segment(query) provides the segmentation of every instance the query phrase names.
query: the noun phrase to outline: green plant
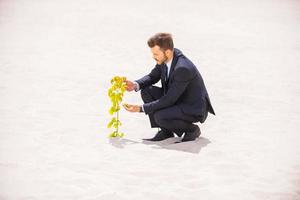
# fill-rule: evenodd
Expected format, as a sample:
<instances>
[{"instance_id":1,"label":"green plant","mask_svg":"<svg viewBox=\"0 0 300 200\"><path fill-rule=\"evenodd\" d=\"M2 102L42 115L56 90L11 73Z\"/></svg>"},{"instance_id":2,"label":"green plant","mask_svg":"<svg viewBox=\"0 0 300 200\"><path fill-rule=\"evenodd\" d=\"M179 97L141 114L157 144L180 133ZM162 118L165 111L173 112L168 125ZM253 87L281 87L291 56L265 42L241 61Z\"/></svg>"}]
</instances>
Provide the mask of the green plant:
<instances>
[{"instance_id":1,"label":"green plant","mask_svg":"<svg viewBox=\"0 0 300 200\"><path fill-rule=\"evenodd\" d=\"M120 104L122 101L124 93L126 90L126 83L124 82L126 79L126 77L122 77L116 76L110 80L112 85L110 89L109 87L108 94L108 95L112 104L112 105L109 110L109 114L114 116L109 123L108 122L107 128L111 128L112 126L115 130L109 135L110 138L115 137L122 137L125 135L124 134L119 132L119 126L123 125L122 124L119 119L119 116Z\"/></svg>"}]
</instances>

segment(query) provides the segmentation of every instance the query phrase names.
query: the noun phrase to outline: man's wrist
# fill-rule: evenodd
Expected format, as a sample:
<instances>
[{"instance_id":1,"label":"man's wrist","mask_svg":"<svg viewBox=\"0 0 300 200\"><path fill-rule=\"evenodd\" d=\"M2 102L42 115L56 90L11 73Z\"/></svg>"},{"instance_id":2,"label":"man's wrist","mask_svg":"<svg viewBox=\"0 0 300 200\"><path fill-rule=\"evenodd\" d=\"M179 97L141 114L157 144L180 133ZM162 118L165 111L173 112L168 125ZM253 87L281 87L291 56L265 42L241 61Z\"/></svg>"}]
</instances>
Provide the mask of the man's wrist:
<instances>
[{"instance_id":1,"label":"man's wrist","mask_svg":"<svg viewBox=\"0 0 300 200\"><path fill-rule=\"evenodd\" d=\"M134 89L136 92L140 90L140 88L139 84L135 81L133 82L135 87L134 88Z\"/></svg>"}]
</instances>

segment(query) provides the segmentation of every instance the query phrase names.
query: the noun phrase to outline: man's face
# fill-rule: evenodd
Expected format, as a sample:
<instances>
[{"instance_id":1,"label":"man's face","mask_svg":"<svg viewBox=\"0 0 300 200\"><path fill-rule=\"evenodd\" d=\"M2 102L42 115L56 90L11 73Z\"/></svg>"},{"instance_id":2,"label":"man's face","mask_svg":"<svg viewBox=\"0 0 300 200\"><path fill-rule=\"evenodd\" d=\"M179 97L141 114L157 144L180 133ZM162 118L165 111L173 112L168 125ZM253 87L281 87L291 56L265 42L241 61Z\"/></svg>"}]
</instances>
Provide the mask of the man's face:
<instances>
[{"instance_id":1,"label":"man's face","mask_svg":"<svg viewBox=\"0 0 300 200\"><path fill-rule=\"evenodd\" d=\"M155 46L151 48L151 51L153 55L153 57L159 65L165 62L165 60L166 62L168 58L166 54L163 50L161 50L159 46L155 45Z\"/></svg>"}]
</instances>

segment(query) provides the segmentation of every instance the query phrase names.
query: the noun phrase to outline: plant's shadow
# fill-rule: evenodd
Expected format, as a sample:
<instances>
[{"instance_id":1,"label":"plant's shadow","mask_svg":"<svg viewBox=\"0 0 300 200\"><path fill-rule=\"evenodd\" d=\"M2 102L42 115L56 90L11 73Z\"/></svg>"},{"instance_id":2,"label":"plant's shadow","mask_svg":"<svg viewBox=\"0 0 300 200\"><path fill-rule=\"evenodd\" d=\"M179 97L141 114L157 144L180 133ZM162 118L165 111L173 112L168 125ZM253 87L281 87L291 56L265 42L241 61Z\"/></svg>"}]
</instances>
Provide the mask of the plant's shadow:
<instances>
[{"instance_id":1,"label":"plant's shadow","mask_svg":"<svg viewBox=\"0 0 300 200\"><path fill-rule=\"evenodd\" d=\"M201 150L204 147L208 145L208 144L212 142L208 139L204 137L200 137L194 141L186 142L181 142L181 138L177 137L171 138L158 142L143 141L141 142L123 138L115 137L117 138L110 138L109 141L111 145L117 148L123 148L127 145L137 144L141 144L152 145L152 148L157 149L164 149L173 150L191 153L198 154ZM176 142L180 142L180 143L176 143Z\"/></svg>"},{"instance_id":2,"label":"plant's shadow","mask_svg":"<svg viewBox=\"0 0 300 200\"><path fill-rule=\"evenodd\" d=\"M109 141L111 145L112 143L112 146L119 148L123 148L127 145L136 144L141 142L139 142L123 138L117 137L113 137L115 138L110 138Z\"/></svg>"}]
</instances>

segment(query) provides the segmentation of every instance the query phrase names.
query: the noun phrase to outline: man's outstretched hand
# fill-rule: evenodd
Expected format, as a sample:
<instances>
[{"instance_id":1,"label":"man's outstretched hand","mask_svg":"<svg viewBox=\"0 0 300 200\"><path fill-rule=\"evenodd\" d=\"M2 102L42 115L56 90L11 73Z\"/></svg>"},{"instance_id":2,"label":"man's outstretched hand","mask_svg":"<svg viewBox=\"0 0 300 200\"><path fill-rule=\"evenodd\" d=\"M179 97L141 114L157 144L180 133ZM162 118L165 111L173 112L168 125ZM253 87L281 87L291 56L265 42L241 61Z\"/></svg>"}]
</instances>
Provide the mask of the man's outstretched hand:
<instances>
[{"instance_id":1,"label":"man's outstretched hand","mask_svg":"<svg viewBox=\"0 0 300 200\"><path fill-rule=\"evenodd\" d=\"M133 82L128 80L123 81L126 83L126 89L127 91L131 91L135 90L136 86L137 85Z\"/></svg>"},{"instance_id":2,"label":"man's outstretched hand","mask_svg":"<svg viewBox=\"0 0 300 200\"><path fill-rule=\"evenodd\" d=\"M123 106L127 111L132 112L140 112L141 110L141 106L137 105L123 104Z\"/></svg>"}]
</instances>

